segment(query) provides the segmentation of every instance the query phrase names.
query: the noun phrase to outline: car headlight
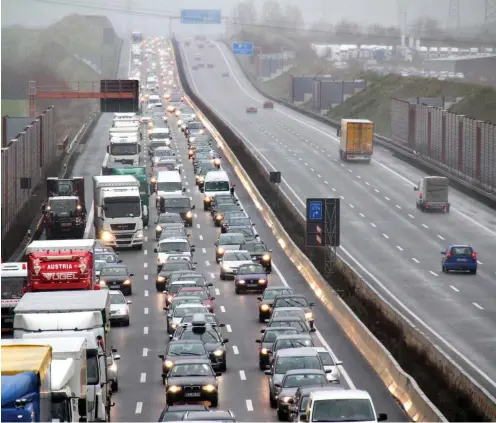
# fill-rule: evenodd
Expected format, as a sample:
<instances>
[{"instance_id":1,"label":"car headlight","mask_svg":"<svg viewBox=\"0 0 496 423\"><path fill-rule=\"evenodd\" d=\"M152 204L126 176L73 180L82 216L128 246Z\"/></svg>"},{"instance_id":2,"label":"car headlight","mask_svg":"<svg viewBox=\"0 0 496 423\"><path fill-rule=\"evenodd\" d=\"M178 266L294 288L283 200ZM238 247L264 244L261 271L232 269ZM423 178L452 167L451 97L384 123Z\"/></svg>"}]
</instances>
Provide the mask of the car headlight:
<instances>
[{"instance_id":1,"label":"car headlight","mask_svg":"<svg viewBox=\"0 0 496 423\"><path fill-rule=\"evenodd\" d=\"M218 215L220 214L216 215L216 220L220 221L221 219L222 221L222 215Z\"/></svg>"},{"instance_id":2,"label":"car headlight","mask_svg":"<svg viewBox=\"0 0 496 423\"><path fill-rule=\"evenodd\" d=\"M129 280L125 280L123 283L123 285L127 285L125 286L131 285L132 281L131 283L131 280L127 279Z\"/></svg>"},{"instance_id":3,"label":"car headlight","mask_svg":"<svg viewBox=\"0 0 496 423\"><path fill-rule=\"evenodd\" d=\"M221 255L222 254L224 253L224 249L222 248L218 248L217 250L217 254Z\"/></svg>"},{"instance_id":4,"label":"car headlight","mask_svg":"<svg viewBox=\"0 0 496 423\"><path fill-rule=\"evenodd\" d=\"M142 230L138 230L135 235L134 238L143 238L143 232Z\"/></svg>"},{"instance_id":5,"label":"car headlight","mask_svg":"<svg viewBox=\"0 0 496 423\"><path fill-rule=\"evenodd\" d=\"M156 228L157 233L158 232L161 232L163 229L159 224Z\"/></svg>"},{"instance_id":6,"label":"car headlight","mask_svg":"<svg viewBox=\"0 0 496 423\"><path fill-rule=\"evenodd\" d=\"M264 256L263 254L262 260L265 261L269 261L271 257L269 256L271 255L266 254Z\"/></svg>"},{"instance_id":7,"label":"car headlight","mask_svg":"<svg viewBox=\"0 0 496 423\"><path fill-rule=\"evenodd\" d=\"M204 385L202 389L208 392L212 392L216 390L216 387L214 385L210 384L208 385Z\"/></svg>"},{"instance_id":8,"label":"car headlight","mask_svg":"<svg viewBox=\"0 0 496 423\"><path fill-rule=\"evenodd\" d=\"M266 304L262 304L260 307L261 311L268 311L270 310L270 306Z\"/></svg>"},{"instance_id":9,"label":"car headlight","mask_svg":"<svg viewBox=\"0 0 496 423\"><path fill-rule=\"evenodd\" d=\"M166 258L164 258L158 257L157 259L157 263L160 264L162 264L166 262Z\"/></svg>"},{"instance_id":10,"label":"car headlight","mask_svg":"<svg viewBox=\"0 0 496 423\"><path fill-rule=\"evenodd\" d=\"M110 366L109 367L111 371L116 372L118 368L116 364L115 363Z\"/></svg>"},{"instance_id":11,"label":"car headlight","mask_svg":"<svg viewBox=\"0 0 496 423\"><path fill-rule=\"evenodd\" d=\"M196 137L189 137L189 141L191 142L195 141Z\"/></svg>"},{"instance_id":12,"label":"car headlight","mask_svg":"<svg viewBox=\"0 0 496 423\"><path fill-rule=\"evenodd\" d=\"M313 318L313 314L312 312L309 312L305 313L305 318L308 320L312 320Z\"/></svg>"},{"instance_id":13,"label":"car headlight","mask_svg":"<svg viewBox=\"0 0 496 423\"><path fill-rule=\"evenodd\" d=\"M183 121L182 120L178 120L177 124L179 125L177 126L181 126L183 123Z\"/></svg>"},{"instance_id":14,"label":"car headlight","mask_svg":"<svg viewBox=\"0 0 496 423\"><path fill-rule=\"evenodd\" d=\"M109 242L114 240L114 236L108 231L104 231L103 233L102 231L101 237L100 237L102 241L106 241Z\"/></svg>"},{"instance_id":15,"label":"car headlight","mask_svg":"<svg viewBox=\"0 0 496 423\"><path fill-rule=\"evenodd\" d=\"M215 165L220 165L220 159L217 158L215 159L214 160Z\"/></svg>"},{"instance_id":16,"label":"car headlight","mask_svg":"<svg viewBox=\"0 0 496 423\"><path fill-rule=\"evenodd\" d=\"M176 385L173 385L168 388L168 391L172 393L176 393L180 391L181 389L181 387Z\"/></svg>"},{"instance_id":17,"label":"car headlight","mask_svg":"<svg viewBox=\"0 0 496 423\"><path fill-rule=\"evenodd\" d=\"M212 198L207 196L208 197L205 197L204 201L208 203L210 203L212 200Z\"/></svg>"},{"instance_id":18,"label":"car headlight","mask_svg":"<svg viewBox=\"0 0 496 423\"><path fill-rule=\"evenodd\" d=\"M230 267L227 265L223 265L223 270L228 271L230 271Z\"/></svg>"},{"instance_id":19,"label":"car headlight","mask_svg":"<svg viewBox=\"0 0 496 423\"><path fill-rule=\"evenodd\" d=\"M177 328L177 324L173 323L174 324L171 324L172 329L176 329Z\"/></svg>"},{"instance_id":20,"label":"car headlight","mask_svg":"<svg viewBox=\"0 0 496 423\"><path fill-rule=\"evenodd\" d=\"M193 156L194 151L193 150L189 150L188 154L191 156L192 154Z\"/></svg>"},{"instance_id":21,"label":"car headlight","mask_svg":"<svg viewBox=\"0 0 496 423\"><path fill-rule=\"evenodd\" d=\"M172 367L174 363L172 361L168 360L165 361L165 365L167 368L171 368Z\"/></svg>"},{"instance_id":22,"label":"car headlight","mask_svg":"<svg viewBox=\"0 0 496 423\"><path fill-rule=\"evenodd\" d=\"M193 212L189 211L186 213L186 217L189 218L191 218L192 217L192 213Z\"/></svg>"},{"instance_id":23,"label":"car headlight","mask_svg":"<svg viewBox=\"0 0 496 423\"><path fill-rule=\"evenodd\" d=\"M106 282L103 280L99 280L99 284L102 286L106 286Z\"/></svg>"},{"instance_id":24,"label":"car headlight","mask_svg":"<svg viewBox=\"0 0 496 423\"><path fill-rule=\"evenodd\" d=\"M214 351L214 356L219 357L221 357L223 354L224 353L222 349L219 349Z\"/></svg>"},{"instance_id":25,"label":"car headlight","mask_svg":"<svg viewBox=\"0 0 496 423\"><path fill-rule=\"evenodd\" d=\"M245 280L238 280L238 283L241 284L245 284Z\"/></svg>"},{"instance_id":26,"label":"car headlight","mask_svg":"<svg viewBox=\"0 0 496 423\"><path fill-rule=\"evenodd\" d=\"M156 183L156 178L153 177L151 180L152 183Z\"/></svg>"},{"instance_id":27,"label":"car headlight","mask_svg":"<svg viewBox=\"0 0 496 423\"><path fill-rule=\"evenodd\" d=\"M265 284L266 282L266 280L264 279L259 279L258 282L260 284Z\"/></svg>"},{"instance_id":28,"label":"car headlight","mask_svg":"<svg viewBox=\"0 0 496 423\"><path fill-rule=\"evenodd\" d=\"M289 403L291 401L292 397L286 396L284 397L279 398L281 402L285 403Z\"/></svg>"},{"instance_id":29,"label":"car headlight","mask_svg":"<svg viewBox=\"0 0 496 423\"><path fill-rule=\"evenodd\" d=\"M198 178L199 182L202 182L203 184L204 180L204 178L205 177L201 176Z\"/></svg>"},{"instance_id":30,"label":"car headlight","mask_svg":"<svg viewBox=\"0 0 496 423\"><path fill-rule=\"evenodd\" d=\"M266 348L262 348L261 350L261 354L266 355L268 354L268 349Z\"/></svg>"},{"instance_id":31,"label":"car headlight","mask_svg":"<svg viewBox=\"0 0 496 423\"><path fill-rule=\"evenodd\" d=\"M159 276L157 278L157 282L163 282L165 281L165 277Z\"/></svg>"}]
</instances>

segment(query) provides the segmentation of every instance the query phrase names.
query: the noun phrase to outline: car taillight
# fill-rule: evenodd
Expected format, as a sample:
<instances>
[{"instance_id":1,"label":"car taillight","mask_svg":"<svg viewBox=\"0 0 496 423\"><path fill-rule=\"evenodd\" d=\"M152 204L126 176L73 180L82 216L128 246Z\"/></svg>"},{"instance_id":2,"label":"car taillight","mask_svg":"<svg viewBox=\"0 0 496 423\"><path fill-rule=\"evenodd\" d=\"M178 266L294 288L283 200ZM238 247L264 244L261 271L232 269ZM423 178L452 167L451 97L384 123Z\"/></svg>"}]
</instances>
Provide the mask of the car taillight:
<instances>
[{"instance_id":1,"label":"car taillight","mask_svg":"<svg viewBox=\"0 0 496 423\"><path fill-rule=\"evenodd\" d=\"M446 258L451 258L452 254L451 256L451 253L447 253L446 256Z\"/></svg>"},{"instance_id":2,"label":"car taillight","mask_svg":"<svg viewBox=\"0 0 496 423\"><path fill-rule=\"evenodd\" d=\"M472 255L472 259L476 260L477 258L477 256L475 252L473 252Z\"/></svg>"}]
</instances>

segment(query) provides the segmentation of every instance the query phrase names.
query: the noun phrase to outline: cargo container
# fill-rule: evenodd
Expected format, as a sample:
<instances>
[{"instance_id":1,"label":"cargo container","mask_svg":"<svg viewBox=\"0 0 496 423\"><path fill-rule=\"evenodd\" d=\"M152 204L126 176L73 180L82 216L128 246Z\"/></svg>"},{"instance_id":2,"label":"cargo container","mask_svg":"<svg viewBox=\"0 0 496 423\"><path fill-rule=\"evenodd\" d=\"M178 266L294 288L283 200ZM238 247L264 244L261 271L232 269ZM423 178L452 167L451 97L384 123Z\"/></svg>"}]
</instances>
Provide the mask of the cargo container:
<instances>
[{"instance_id":1,"label":"cargo container","mask_svg":"<svg viewBox=\"0 0 496 423\"><path fill-rule=\"evenodd\" d=\"M370 162L373 152L374 124L372 121L363 119L341 119L340 138L340 146L339 151L341 160L365 161Z\"/></svg>"}]
</instances>

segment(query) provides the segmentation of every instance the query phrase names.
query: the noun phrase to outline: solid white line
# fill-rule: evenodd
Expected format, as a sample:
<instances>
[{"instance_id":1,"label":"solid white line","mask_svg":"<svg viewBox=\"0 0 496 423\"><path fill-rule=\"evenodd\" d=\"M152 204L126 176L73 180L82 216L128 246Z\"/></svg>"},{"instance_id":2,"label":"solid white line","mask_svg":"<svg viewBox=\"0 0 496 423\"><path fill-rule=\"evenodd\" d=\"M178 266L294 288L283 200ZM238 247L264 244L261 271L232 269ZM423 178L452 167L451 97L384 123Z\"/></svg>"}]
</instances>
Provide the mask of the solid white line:
<instances>
[{"instance_id":1,"label":"solid white line","mask_svg":"<svg viewBox=\"0 0 496 423\"><path fill-rule=\"evenodd\" d=\"M225 313L226 311L225 307L224 306L220 306L220 308L221 312Z\"/></svg>"},{"instance_id":2,"label":"solid white line","mask_svg":"<svg viewBox=\"0 0 496 423\"><path fill-rule=\"evenodd\" d=\"M146 357L148 354L148 350L147 348L143 348L142 353L143 357Z\"/></svg>"},{"instance_id":3,"label":"solid white line","mask_svg":"<svg viewBox=\"0 0 496 423\"><path fill-rule=\"evenodd\" d=\"M227 332L232 332L232 330L231 325L227 324L226 323L226 328Z\"/></svg>"},{"instance_id":4,"label":"solid white line","mask_svg":"<svg viewBox=\"0 0 496 423\"><path fill-rule=\"evenodd\" d=\"M251 399L247 399L246 401L246 405L247 411L252 411L254 410L252 401Z\"/></svg>"},{"instance_id":5,"label":"solid white line","mask_svg":"<svg viewBox=\"0 0 496 423\"><path fill-rule=\"evenodd\" d=\"M148 333L148 328L149 327L145 326L143 331L144 335L147 335Z\"/></svg>"},{"instance_id":6,"label":"solid white line","mask_svg":"<svg viewBox=\"0 0 496 423\"><path fill-rule=\"evenodd\" d=\"M239 355L239 351L237 346L234 345L232 346L233 352L235 355Z\"/></svg>"},{"instance_id":7,"label":"solid white line","mask_svg":"<svg viewBox=\"0 0 496 423\"><path fill-rule=\"evenodd\" d=\"M144 309L144 313L146 316L149 312L149 310L146 306Z\"/></svg>"},{"instance_id":8,"label":"solid white line","mask_svg":"<svg viewBox=\"0 0 496 423\"><path fill-rule=\"evenodd\" d=\"M450 285L450 286L450 287L453 291L458 292L460 291L455 287L456 286Z\"/></svg>"},{"instance_id":9,"label":"solid white line","mask_svg":"<svg viewBox=\"0 0 496 423\"><path fill-rule=\"evenodd\" d=\"M246 380L246 376L244 371L242 370L239 371L240 379L242 380Z\"/></svg>"},{"instance_id":10,"label":"solid white line","mask_svg":"<svg viewBox=\"0 0 496 423\"><path fill-rule=\"evenodd\" d=\"M138 402L136 403L135 414L141 414L143 405L143 402Z\"/></svg>"},{"instance_id":11,"label":"solid white line","mask_svg":"<svg viewBox=\"0 0 496 423\"><path fill-rule=\"evenodd\" d=\"M146 383L146 373L141 373L140 378L140 383Z\"/></svg>"}]
</instances>

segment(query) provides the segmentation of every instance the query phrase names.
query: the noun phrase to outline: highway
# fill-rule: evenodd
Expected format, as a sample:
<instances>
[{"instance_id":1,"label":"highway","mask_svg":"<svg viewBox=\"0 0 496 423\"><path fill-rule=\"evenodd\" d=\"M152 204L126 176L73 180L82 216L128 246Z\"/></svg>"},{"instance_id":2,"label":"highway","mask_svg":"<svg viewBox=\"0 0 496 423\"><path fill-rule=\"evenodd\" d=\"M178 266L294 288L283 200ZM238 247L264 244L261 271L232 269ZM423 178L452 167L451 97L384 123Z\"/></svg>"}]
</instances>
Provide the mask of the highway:
<instances>
[{"instance_id":1,"label":"highway","mask_svg":"<svg viewBox=\"0 0 496 423\"><path fill-rule=\"evenodd\" d=\"M194 260L198 262L197 270L211 278L216 298L215 305L219 320L225 324L224 336L229 339L227 364L229 369L220 379L219 409L232 409L239 421L277 421L276 411L269 406L267 377L258 368L258 346L254 341L260 337L260 330L263 326L258 321L258 303L255 295L235 295L232 282L219 280L219 269L214 257L215 252L213 244L220 230L214 227L209 213L203 211L201 195L196 187L192 166L188 161L186 140L171 117L170 125L174 132L173 146L182 158L184 165L184 185L196 206L193 227L190 231L196 248ZM120 251L120 257L134 274L130 326L112 328L113 345L122 357L120 362L119 391L112 396L115 404L112 410L112 421L156 421L165 405L165 394L161 379L161 361L156 355L163 353L168 339L166 329L164 306L164 295L155 290L156 258L154 253L156 209L152 206L149 227L145 229L145 243L142 251ZM371 394L378 412L388 413L390 421L408 421L407 417L374 372L320 303L283 252L230 166L223 162L223 166L236 186L236 194L254 222L261 237L273 251L273 272L269 277L269 285L287 284L317 303L314 310L317 325L316 344L331 347L334 355L343 361L343 384L367 390ZM86 176L86 200L92 204L91 176L99 174L105 154L111 118L109 113L100 119L76 165L73 176ZM127 58L123 57L122 62L123 73L127 71ZM94 236L91 221L86 234L90 237ZM153 195L150 199L151 206L155 203Z\"/></svg>"},{"instance_id":2,"label":"highway","mask_svg":"<svg viewBox=\"0 0 496 423\"><path fill-rule=\"evenodd\" d=\"M452 188L450 194L451 214L424 214L416 209L413 187L423 175L421 171L393 157L389 151L376 147L371 165L343 163L339 160L337 136L334 129L279 105L273 110L262 109L263 97L253 88L224 44L217 43L216 48L198 49L194 42L188 47L180 46L192 87L232 128L262 160L266 169L282 171L282 189L304 214L306 197L341 197L342 245L338 251L364 278L428 335L447 353L494 395L496 391L496 263L492 258L496 241L496 213L484 205ZM449 243L470 243L478 253L479 268L476 276L441 273L441 253ZM195 54L201 54L203 63L215 65L213 69L191 70ZM245 114L246 106L259 106L258 114ZM229 77L223 77L222 72L229 72Z\"/></svg>"}]
</instances>

